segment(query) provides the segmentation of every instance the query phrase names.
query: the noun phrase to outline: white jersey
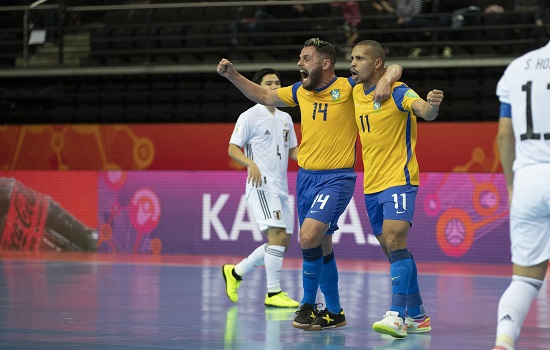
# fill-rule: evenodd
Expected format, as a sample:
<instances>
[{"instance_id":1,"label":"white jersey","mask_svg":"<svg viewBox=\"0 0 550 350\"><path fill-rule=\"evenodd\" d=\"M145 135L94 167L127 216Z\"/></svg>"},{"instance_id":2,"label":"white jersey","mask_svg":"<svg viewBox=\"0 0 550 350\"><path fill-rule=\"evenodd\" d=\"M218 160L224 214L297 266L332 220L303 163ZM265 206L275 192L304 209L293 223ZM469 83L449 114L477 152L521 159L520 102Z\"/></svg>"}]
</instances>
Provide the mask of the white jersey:
<instances>
[{"instance_id":1,"label":"white jersey","mask_svg":"<svg viewBox=\"0 0 550 350\"><path fill-rule=\"evenodd\" d=\"M264 106L259 103L239 115L235 128L229 142L244 149L244 154L256 163L262 174L262 185L259 189L272 192L284 196L288 196L288 181L287 177L289 150L298 146L298 143L291 116L277 108L274 115ZM248 194L252 188L251 184L247 183L246 193Z\"/></svg>"},{"instance_id":2,"label":"white jersey","mask_svg":"<svg viewBox=\"0 0 550 350\"><path fill-rule=\"evenodd\" d=\"M527 166L542 163L550 163L550 109L548 103L550 99L550 43L544 47L530 52L514 60L507 68L497 85L497 94L501 103L510 104L513 130L514 130L516 155L513 167L514 171Z\"/></svg>"}]
</instances>

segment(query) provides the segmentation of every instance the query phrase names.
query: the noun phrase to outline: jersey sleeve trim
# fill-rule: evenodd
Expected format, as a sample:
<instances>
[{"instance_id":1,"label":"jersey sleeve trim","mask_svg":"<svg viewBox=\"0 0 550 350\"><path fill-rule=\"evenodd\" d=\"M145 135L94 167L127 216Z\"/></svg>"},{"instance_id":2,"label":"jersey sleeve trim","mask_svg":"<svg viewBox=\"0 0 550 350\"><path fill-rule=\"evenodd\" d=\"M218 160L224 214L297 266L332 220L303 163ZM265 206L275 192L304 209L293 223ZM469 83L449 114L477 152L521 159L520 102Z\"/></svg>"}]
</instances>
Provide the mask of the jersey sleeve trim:
<instances>
[{"instance_id":1,"label":"jersey sleeve trim","mask_svg":"<svg viewBox=\"0 0 550 350\"><path fill-rule=\"evenodd\" d=\"M393 99L396 105L399 110L405 112L405 110L402 106L403 101L405 93L409 90L408 86L404 84L397 86L393 89L392 96Z\"/></svg>"},{"instance_id":2,"label":"jersey sleeve trim","mask_svg":"<svg viewBox=\"0 0 550 350\"><path fill-rule=\"evenodd\" d=\"M499 114L500 118L510 118L512 117L511 112L511 104L502 102L500 106L500 112Z\"/></svg>"},{"instance_id":3,"label":"jersey sleeve trim","mask_svg":"<svg viewBox=\"0 0 550 350\"><path fill-rule=\"evenodd\" d=\"M296 83L292 85L292 97L296 105L299 105L297 94L298 89L302 86L302 82L296 82Z\"/></svg>"}]
</instances>

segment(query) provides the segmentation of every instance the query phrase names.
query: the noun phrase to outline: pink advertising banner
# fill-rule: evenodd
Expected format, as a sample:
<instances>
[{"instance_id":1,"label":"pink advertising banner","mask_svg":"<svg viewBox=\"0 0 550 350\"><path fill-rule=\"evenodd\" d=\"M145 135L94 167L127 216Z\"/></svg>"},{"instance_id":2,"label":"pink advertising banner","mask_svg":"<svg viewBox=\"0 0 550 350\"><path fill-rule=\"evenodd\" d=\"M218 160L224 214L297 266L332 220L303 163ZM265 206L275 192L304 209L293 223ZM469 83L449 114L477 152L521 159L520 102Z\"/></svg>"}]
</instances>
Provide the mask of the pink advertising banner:
<instances>
[{"instance_id":1,"label":"pink advertising banner","mask_svg":"<svg viewBox=\"0 0 550 350\"><path fill-rule=\"evenodd\" d=\"M264 240L248 210L244 196L246 176L245 171L103 171L98 173L98 251L108 253L247 255ZM504 176L494 173L424 173L421 178L413 226L409 234L409 248L415 257L424 261L495 263L510 263L507 195ZM355 195L339 222L339 229L333 237L335 254L342 259L386 260L372 233L366 212L362 190L362 174L358 174ZM293 237L288 256L301 257L297 230ZM295 193L296 172L289 172L289 184L293 202ZM298 219L295 213L296 227Z\"/></svg>"}]
</instances>

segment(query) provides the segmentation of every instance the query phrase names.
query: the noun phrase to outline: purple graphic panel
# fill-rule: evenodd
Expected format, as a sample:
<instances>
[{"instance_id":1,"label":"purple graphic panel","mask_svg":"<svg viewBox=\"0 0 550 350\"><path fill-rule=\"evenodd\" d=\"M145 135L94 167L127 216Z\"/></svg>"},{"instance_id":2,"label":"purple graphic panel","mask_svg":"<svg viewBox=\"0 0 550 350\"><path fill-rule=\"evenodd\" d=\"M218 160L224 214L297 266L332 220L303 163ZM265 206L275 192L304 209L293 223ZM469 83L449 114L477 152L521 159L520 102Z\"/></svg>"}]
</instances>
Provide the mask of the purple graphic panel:
<instances>
[{"instance_id":1,"label":"purple graphic panel","mask_svg":"<svg viewBox=\"0 0 550 350\"><path fill-rule=\"evenodd\" d=\"M230 171L100 171L99 186L98 222L100 235L99 252L132 253L247 255L264 240L248 210L244 196L246 172ZM500 174L484 173L423 173L417 199L413 226L409 233L409 248L415 257L423 261L447 261L487 263L508 263L510 259L507 196L504 177ZM365 209L362 187L362 174L358 174L358 180L354 197L339 222L339 228L333 238L335 252L339 258L386 260L372 232ZM300 257L301 253L296 230L287 256ZM292 202L295 195L296 172L289 172L289 184ZM295 227L298 227L298 219L295 213Z\"/></svg>"}]
</instances>

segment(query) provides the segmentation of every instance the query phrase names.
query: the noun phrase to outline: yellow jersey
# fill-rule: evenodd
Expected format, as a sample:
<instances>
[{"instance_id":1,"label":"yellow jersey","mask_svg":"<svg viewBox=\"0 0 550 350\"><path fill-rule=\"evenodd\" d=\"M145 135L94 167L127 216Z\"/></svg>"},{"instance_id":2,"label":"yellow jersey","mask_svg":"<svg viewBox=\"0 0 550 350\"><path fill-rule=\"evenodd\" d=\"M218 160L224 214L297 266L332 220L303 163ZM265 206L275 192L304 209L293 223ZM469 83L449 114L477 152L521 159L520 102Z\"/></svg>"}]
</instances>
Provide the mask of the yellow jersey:
<instances>
[{"instance_id":1,"label":"yellow jersey","mask_svg":"<svg viewBox=\"0 0 550 350\"><path fill-rule=\"evenodd\" d=\"M326 87L310 91L304 89L301 82L285 87L277 89L280 99L292 107L299 105L301 114L301 132L302 136L298 154L298 165L302 168L309 170L326 170L348 168L353 168L355 164L357 129L354 119L353 89L355 82L350 78L335 77Z\"/></svg>"},{"instance_id":2,"label":"yellow jersey","mask_svg":"<svg viewBox=\"0 0 550 350\"><path fill-rule=\"evenodd\" d=\"M412 110L412 103L420 98L417 93L402 82L394 82L392 86L392 97L381 103L374 103L373 98L375 86L365 93L362 84L358 84L354 87L353 96L355 103L355 118L359 131L362 148L362 154L364 165L364 194L370 194L379 192L391 187L405 185L419 185L419 168L415 152L417 137L417 120Z\"/></svg>"}]
</instances>

